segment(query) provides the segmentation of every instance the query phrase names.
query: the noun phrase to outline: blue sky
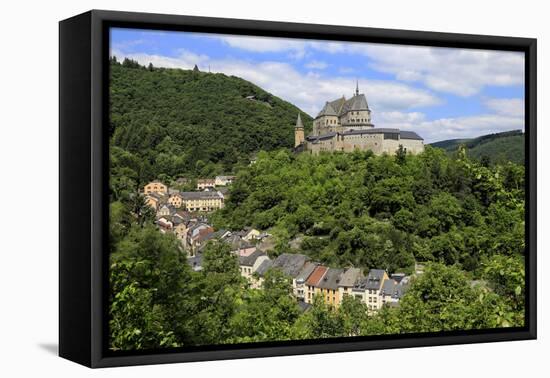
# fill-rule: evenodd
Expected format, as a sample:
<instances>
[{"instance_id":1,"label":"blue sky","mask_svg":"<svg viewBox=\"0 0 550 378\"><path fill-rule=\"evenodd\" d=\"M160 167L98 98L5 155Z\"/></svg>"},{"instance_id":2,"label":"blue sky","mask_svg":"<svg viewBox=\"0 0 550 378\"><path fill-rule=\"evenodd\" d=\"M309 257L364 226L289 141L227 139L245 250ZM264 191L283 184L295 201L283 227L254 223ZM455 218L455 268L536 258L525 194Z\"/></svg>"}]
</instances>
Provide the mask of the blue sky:
<instances>
[{"instance_id":1,"label":"blue sky","mask_svg":"<svg viewBox=\"0 0 550 378\"><path fill-rule=\"evenodd\" d=\"M326 102L342 96L351 97L357 80L361 92L366 94L376 127L393 127L415 131L423 137L427 143L445 139L473 137L490 133L524 128L524 57L522 53L497 51L323 41L140 30L111 29L111 54L120 59L128 57L145 64L152 62L154 66L191 69L196 63L202 71L220 72L241 77L296 105L314 117Z\"/></svg>"}]
</instances>

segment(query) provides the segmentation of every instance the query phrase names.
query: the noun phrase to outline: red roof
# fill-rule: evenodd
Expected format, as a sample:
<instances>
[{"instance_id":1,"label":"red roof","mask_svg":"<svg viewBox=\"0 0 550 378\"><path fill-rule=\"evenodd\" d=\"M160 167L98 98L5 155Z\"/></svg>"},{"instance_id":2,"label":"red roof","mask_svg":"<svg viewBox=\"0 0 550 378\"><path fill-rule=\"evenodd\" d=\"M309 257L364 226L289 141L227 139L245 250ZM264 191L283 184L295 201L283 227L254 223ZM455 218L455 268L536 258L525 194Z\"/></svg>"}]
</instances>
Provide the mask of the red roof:
<instances>
[{"instance_id":1,"label":"red roof","mask_svg":"<svg viewBox=\"0 0 550 378\"><path fill-rule=\"evenodd\" d=\"M318 285L318 284L324 276L328 270L328 268L324 266L319 266L315 268L315 269L309 277L307 281L306 282L307 285L314 286Z\"/></svg>"}]
</instances>

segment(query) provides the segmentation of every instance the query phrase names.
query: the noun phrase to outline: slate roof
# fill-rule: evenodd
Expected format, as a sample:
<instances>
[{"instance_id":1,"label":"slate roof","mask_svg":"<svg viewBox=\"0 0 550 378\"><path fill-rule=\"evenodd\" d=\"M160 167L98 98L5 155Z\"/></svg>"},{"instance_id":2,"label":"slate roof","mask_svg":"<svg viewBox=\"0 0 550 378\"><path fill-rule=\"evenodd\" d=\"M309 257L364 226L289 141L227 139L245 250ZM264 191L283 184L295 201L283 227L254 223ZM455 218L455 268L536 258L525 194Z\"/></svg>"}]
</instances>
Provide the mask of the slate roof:
<instances>
[{"instance_id":1,"label":"slate roof","mask_svg":"<svg viewBox=\"0 0 550 378\"><path fill-rule=\"evenodd\" d=\"M203 199L209 199L222 198L222 196L216 191L203 191L201 192L181 192L181 196L184 200Z\"/></svg>"},{"instance_id":2,"label":"slate roof","mask_svg":"<svg viewBox=\"0 0 550 378\"><path fill-rule=\"evenodd\" d=\"M327 101L322 109L319 113L316 118L324 116L341 116L345 114L350 111L370 110L368 104L365 94L359 94L357 91L356 94L349 99L347 101L344 96L335 100L331 101Z\"/></svg>"},{"instance_id":3,"label":"slate roof","mask_svg":"<svg viewBox=\"0 0 550 378\"><path fill-rule=\"evenodd\" d=\"M233 250L249 248L254 246L254 245L245 240L244 240L240 237L238 233L233 233L223 238L223 240L231 246Z\"/></svg>"},{"instance_id":4,"label":"slate roof","mask_svg":"<svg viewBox=\"0 0 550 378\"><path fill-rule=\"evenodd\" d=\"M335 132L330 132L325 134L317 136L309 136L305 139L313 143L315 143L319 141L320 140L330 139L337 135L337 133Z\"/></svg>"},{"instance_id":5,"label":"slate roof","mask_svg":"<svg viewBox=\"0 0 550 378\"><path fill-rule=\"evenodd\" d=\"M395 291L393 297L399 299L401 299L408 289L409 287L408 283L401 282L396 286Z\"/></svg>"},{"instance_id":6,"label":"slate roof","mask_svg":"<svg viewBox=\"0 0 550 378\"><path fill-rule=\"evenodd\" d=\"M294 278L298 275L306 263L310 259L306 256L301 254L292 254L284 253L279 256L275 259L273 263L273 267L281 269L285 274Z\"/></svg>"},{"instance_id":7,"label":"slate roof","mask_svg":"<svg viewBox=\"0 0 550 378\"><path fill-rule=\"evenodd\" d=\"M304 128L303 123L301 119L300 113L298 113L297 119L296 123L295 128Z\"/></svg>"},{"instance_id":8,"label":"slate roof","mask_svg":"<svg viewBox=\"0 0 550 378\"><path fill-rule=\"evenodd\" d=\"M410 131L401 131L400 138L403 139L419 140L423 140L423 138L419 136L416 132Z\"/></svg>"},{"instance_id":9,"label":"slate roof","mask_svg":"<svg viewBox=\"0 0 550 378\"><path fill-rule=\"evenodd\" d=\"M373 289L377 290L381 288L383 278L384 278L385 271L381 269L371 269L368 274L367 279L367 284L366 289Z\"/></svg>"},{"instance_id":10,"label":"slate roof","mask_svg":"<svg viewBox=\"0 0 550 378\"><path fill-rule=\"evenodd\" d=\"M404 294L407 290L409 285L408 284L408 280L402 280L400 283L393 279L385 280L381 290L381 295L388 295L395 299L401 299Z\"/></svg>"},{"instance_id":11,"label":"slate roof","mask_svg":"<svg viewBox=\"0 0 550 378\"><path fill-rule=\"evenodd\" d=\"M340 281L340 277L344 270L342 269L333 268L329 268L325 275L323 277L319 282L320 283L316 286L323 289L326 289L337 290Z\"/></svg>"},{"instance_id":12,"label":"slate roof","mask_svg":"<svg viewBox=\"0 0 550 378\"><path fill-rule=\"evenodd\" d=\"M326 102L324 107L323 108L319 113L316 118L318 118L324 116L338 116L338 113L332 105L328 102Z\"/></svg>"},{"instance_id":13,"label":"slate roof","mask_svg":"<svg viewBox=\"0 0 550 378\"><path fill-rule=\"evenodd\" d=\"M264 276L266 272L270 269L273 263L273 261L269 259L265 260L258 266L258 267L255 272L255 274L259 275L260 277Z\"/></svg>"},{"instance_id":14,"label":"slate roof","mask_svg":"<svg viewBox=\"0 0 550 378\"><path fill-rule=\"evenodd\" d=\"M258 249L255 251L247 256L239 256L239 265L244 266L248 266L252 267L256 261L257 258L261 256L265 256L267 254L266 253Z\"/></svg>"},{"instance_id":15,"label":"slate roof","mask_svg":"<svg viewBox=\"0 0 550 378\"><path fill-rule=\"evenodd\" d=\"M329 102L329 103L334 110L339 114L341 113L343 107L346 102L345 96L343 96L335 100Z\"/></svg>"},{"instance_id":16,"label":"slate roof","mask_svg":"<svg viewBox=\"0 0 550 378\"><path fill-rule=\"evenodd\" d=\"M352 111L369 110L368 105L366 98L364 94L357 94L345 102L341 110L339 115L343 115L350 111Z\"/></svg>"},{"instance_id":17,"label":"slate roof","mask_svg":"<svg viewBox=\"0 0 550 378\"><path fill-rule=\"evenodd\" d=\"M357 283L360 278L362 278L362 274L361 269L357 268L347 268L343 273L340 279L339 286L344 287L352 287Z\"/></svg>"},{"instance_id":18,"label":"slate roof","mask_svg":"<svg viewBox=\"0 0 550 378\"><path fill-rule=\"evenodd\" d=\"M222 229L215 232L209 234L202 239L203 242L221 237L226 231Z\"/></svg>"},{"instance_id":19,"label":"slate roof","mask_svg":"<svg viewBox=\"0 0 550 378\"><path fill-rule=\"evenodd\" d=\"M397 283L396 281L392 279L387 279L389 280L385 280L380 291L380 295L393 295L396 285L397 287Z\"/></svg>"},{"instance_id":20,"label":"slate roof","mask_svg":"<svg viewBox=\"0 0 550 378\"><path fill-rule=\"evenodd\" d=\"M185 222L185 220L180 216L176 214L171 217L171 220L174 225L178 225Z\"/></svg>"},{"instance_id":21,"label":"slate roof","mask_svg":"<svg viewBox=\"0 0 550 378\"><path fill-rule=\"evenodd\" d=\"M359 281L352 289L358 291L371 290L380 290L385 271L380 269L371 269L367 277Z\"/></svg>"},{"instance_id":22,"label":"slate roof","mask_svg":"<svg viewBox=\"0 0 550 378\"><path fill-rule=\"evenodd\" d=\"M350 110L354 111L361 110L369 110L369 109L366 97L364 94L361 94L357 95L352 98L353 102L352 102Z\"/></svg>"}]
</instances>

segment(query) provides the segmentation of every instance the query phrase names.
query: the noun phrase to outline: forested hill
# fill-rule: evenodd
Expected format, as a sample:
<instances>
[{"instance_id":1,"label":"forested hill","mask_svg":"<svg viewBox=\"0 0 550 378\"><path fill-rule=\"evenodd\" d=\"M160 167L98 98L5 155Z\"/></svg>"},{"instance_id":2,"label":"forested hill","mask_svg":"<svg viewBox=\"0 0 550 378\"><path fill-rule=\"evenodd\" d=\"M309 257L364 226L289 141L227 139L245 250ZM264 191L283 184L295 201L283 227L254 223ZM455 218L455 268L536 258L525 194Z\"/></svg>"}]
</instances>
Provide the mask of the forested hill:
<instances>
[{"instance_id":1,"label":"forested hill","mask_svg":"<svg viewBox=\"0 0 550 378\"><path fill-rule=\"evenodd\" d=\"M127 59L121 63L111 58L111 144L122 149L113 148L114 159L119 161L135 157L148 166L142 167L142 179L158 178L160 174L172 177L179 175L204 176L230 172L238 161L248 163L251 155L260 150L271 150L283 147L292 147L294 140L294 125L299 111L307 129L311 127L311 118L295 106L240 78L217 73L140 66L137 62ZM119 156L128 152L135 156Z\"/></svg>"},{"instance_id":2,"label":"forested hill","mask_svg":"<svg viewBox=\"0 0 550 378\"><path fill-rule=\"evenodd\" d=\"M460 145L466 145L469 157L480 160L482 159L487 160L491 163L501 163L507 161L511 161L516 163L523 164L525 159L524 142L524 133L520 130L491 134L469 139L454 139L437 142L430 144L434 147L442 148L450 153L455 153Z\"/></svg>"}]
</instances>

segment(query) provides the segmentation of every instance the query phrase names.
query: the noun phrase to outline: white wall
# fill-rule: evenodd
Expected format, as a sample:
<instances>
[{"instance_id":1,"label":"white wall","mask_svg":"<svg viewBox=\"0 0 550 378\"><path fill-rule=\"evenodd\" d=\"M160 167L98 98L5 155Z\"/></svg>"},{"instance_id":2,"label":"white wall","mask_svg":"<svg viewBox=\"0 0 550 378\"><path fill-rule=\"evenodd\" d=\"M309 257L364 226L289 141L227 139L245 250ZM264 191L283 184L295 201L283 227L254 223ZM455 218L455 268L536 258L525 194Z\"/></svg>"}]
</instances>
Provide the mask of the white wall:
<instances>
[{"instance_id":1,"label":"white wall","mask_svg":"<svg viewBox=\"0 0 550 378\"><path fill-rule=\"evenodd\" d=\"M543 1L480 1L400 0L384 1L350 0L344 3L317 0L312 2L289 0L268 1L222 0L196 1L113 1L33 2L20 0L2 2L1 43L2 51L0 92L2 96L0 155L2 180L16 183L14 188L2 191L10 200L4 201L1 218L2 289L0 375L6 377L55 375L61 377L99 376L106 377L195 376L252 377L341 376L346 373L379 376L399 374L408 377L525 377L549 370L548 323L540 322L538 341L518 342L317 355L157 366L91 371L54 356L57 340L57 203L58 189L57 148L58 144L57 121L58 21L93 8L303 22L439 31L535 37L539 38L539 139L550 139L547 127L548 79L550 30ZM545 216L539 216L539 319L548 318L548 301L549 241L544 235L549 223ZM42 200L32 209L33 217L45 220L31 230L21 226L28 219L16 199L38 194ZM539 194L550 190L547 167L550 163L549 155L543 152L539 157ZM539 215L550 213L548 197L539 196Z\"/></svg>"}]
</instances>

